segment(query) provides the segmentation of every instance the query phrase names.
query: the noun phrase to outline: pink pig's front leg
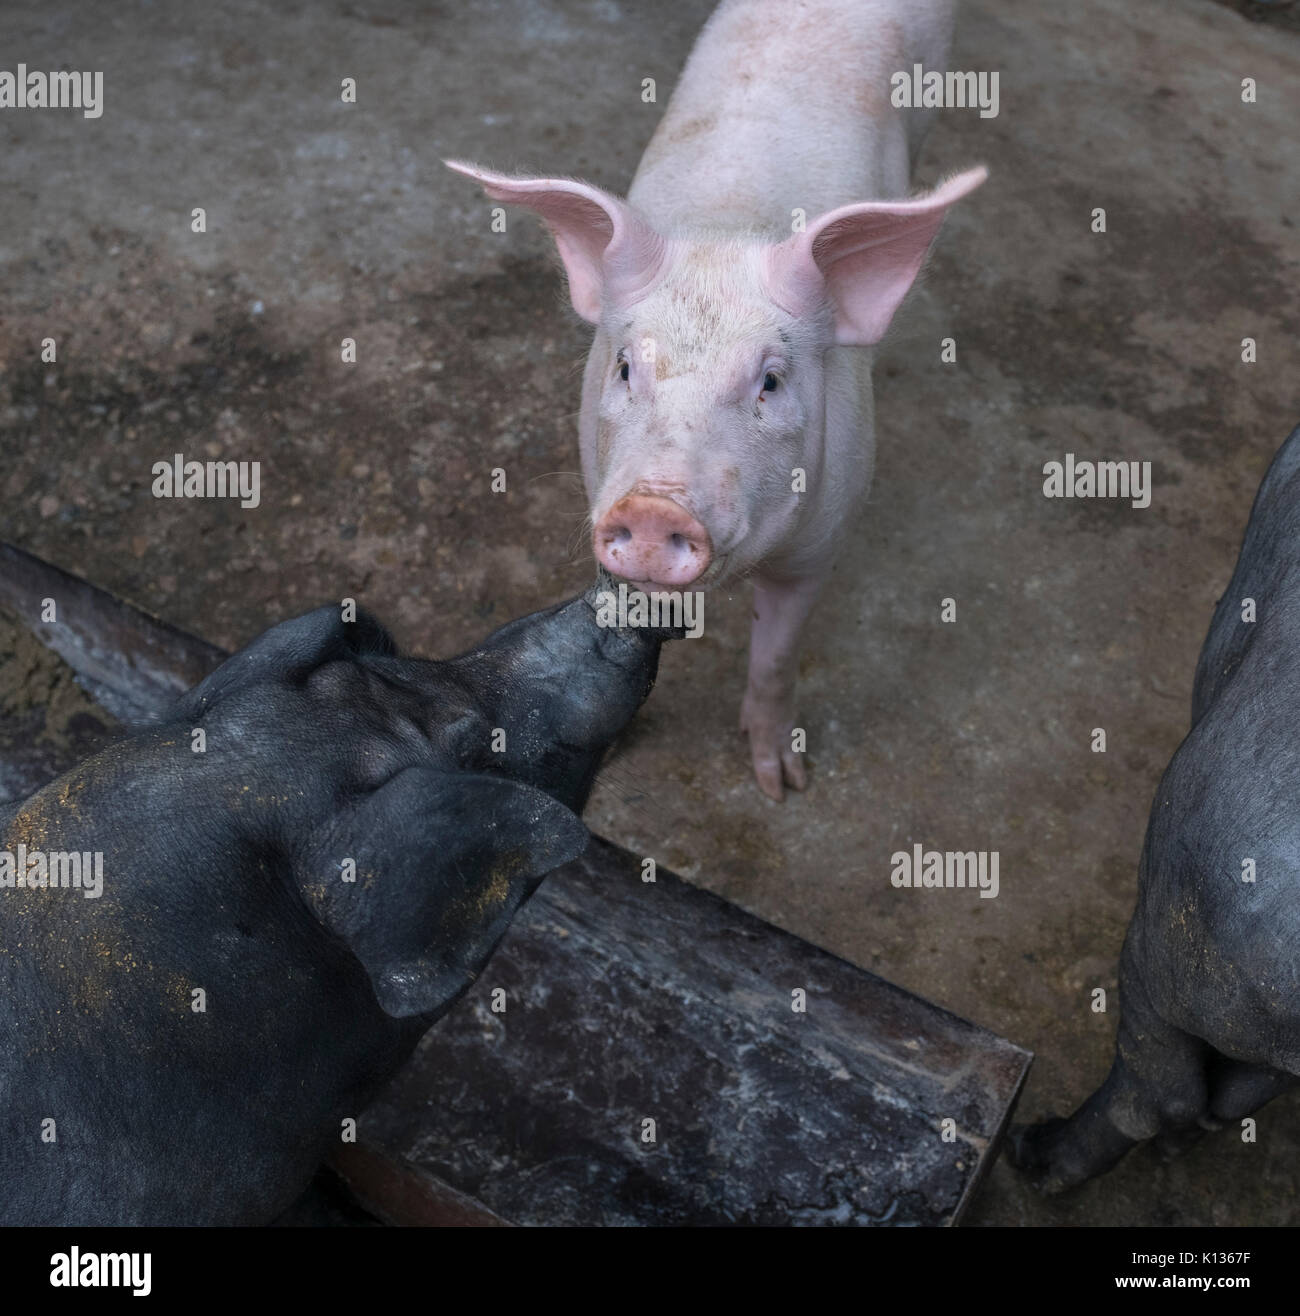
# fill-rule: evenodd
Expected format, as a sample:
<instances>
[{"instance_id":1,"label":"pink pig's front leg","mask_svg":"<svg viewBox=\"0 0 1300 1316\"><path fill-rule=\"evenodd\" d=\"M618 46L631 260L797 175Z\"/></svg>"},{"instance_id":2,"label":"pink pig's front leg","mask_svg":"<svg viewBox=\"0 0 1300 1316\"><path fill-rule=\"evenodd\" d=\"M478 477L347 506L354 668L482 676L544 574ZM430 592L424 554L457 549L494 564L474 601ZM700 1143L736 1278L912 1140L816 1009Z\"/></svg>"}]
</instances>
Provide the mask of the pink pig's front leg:
<instances>
[{"instance_id":1,"label":"pink pig's front leg","mask_svg":"<svg viewBox=\"0 0 1300 1316\"><path fill-rule=\"evenodd\" d=\"M779 580L760 574L754 580L753 617L747 690L741 708L740 729L748 733L754 772L760 789L773 800L783 801L785 786L802 791L807 781L802 754L793 750L791 733L795 723L794 705L799 643L803 628L823 583L824 575Z\"/></svg>"}]
</instances>

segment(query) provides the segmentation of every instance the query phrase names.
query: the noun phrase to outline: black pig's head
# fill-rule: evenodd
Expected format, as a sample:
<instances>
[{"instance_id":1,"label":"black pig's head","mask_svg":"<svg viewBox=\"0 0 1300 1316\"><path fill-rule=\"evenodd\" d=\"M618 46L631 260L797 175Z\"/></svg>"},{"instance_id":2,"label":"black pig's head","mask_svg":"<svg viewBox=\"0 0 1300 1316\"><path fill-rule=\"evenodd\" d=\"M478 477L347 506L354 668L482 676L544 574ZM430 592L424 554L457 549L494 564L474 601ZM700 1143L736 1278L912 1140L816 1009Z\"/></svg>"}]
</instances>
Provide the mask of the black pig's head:
<instances>
[{"instance_id":1,"label":"black pig's head","mask_svg":"<svg viewBox=\"0 0 1300 1316\"><path fill-rule=\"evenodd\" d=\"M382 1009L393 1018L436 1018L472 983L521 906L548 872L582 852L589 836L578 818L605 750L638 709L654 682L663 630L609 628L598 624L595 588L585 596L505 625L473 651L445 662L401 658L384 628L365 614L345 623L336 608L324 608L277 626L221 666L182 700L151 740L203 728L206 752L182 755L185 771L157 787L199 832L229 841L232 805L238 819L238 843L261 872L287 873L310 914L361 963Z\"/></svg>"}]
</instances>

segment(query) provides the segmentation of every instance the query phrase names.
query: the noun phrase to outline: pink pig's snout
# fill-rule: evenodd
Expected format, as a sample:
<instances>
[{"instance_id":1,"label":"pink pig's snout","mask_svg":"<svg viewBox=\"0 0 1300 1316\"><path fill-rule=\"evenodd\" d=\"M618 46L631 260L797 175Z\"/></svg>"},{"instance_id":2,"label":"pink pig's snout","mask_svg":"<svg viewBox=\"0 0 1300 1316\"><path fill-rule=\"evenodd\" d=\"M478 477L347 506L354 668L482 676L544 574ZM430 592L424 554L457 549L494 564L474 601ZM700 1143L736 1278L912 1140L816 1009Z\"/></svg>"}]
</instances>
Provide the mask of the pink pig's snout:
<instances>
[{"instance_id":1,"label":"pink pig's snout","mask_svg":"<svg viewBox=\"0 0 1300 1316\"><path fill-rule=\"evenodd\" d=\"M704 526L673 500L657 495L632 494L617 501L594 527L593 546L598 561L612 573L634 582L670 587L686 587L702 575L712 559L712 543Z\"/></svg>"}]
</instances>

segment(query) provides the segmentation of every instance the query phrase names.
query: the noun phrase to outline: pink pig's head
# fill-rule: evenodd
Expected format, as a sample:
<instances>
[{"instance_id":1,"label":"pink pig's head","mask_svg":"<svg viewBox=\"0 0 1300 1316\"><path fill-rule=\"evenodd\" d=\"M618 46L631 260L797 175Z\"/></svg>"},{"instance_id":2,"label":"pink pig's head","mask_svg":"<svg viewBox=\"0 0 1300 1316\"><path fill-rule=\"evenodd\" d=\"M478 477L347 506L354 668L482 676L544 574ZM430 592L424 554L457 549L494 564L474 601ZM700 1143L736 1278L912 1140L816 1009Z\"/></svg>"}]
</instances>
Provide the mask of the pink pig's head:
<instances>
[{"instance_id":1,"label":"pink pig's head","mask_svg":"<svg viewBox=\"0 0 1300 1316\"><path fill-rule=\"evenodd\" d=\"M982 167L959 175L927 195L907 200L855 204L825 213L783 241L693 228L688 234L658 232L631 204L586 183L570 179L510 177L453 161L449 165L479 182L492 199L532 208L548 225L565 266L574 310L597 328L584 382L585 433L582 457L598 561L619 577L660 588L706 587L743 575L789 539L802 510L794 471L803 469L807 488L835 473L824 469L826 350L836 346L867 346L879 342L920 267L948 206L985 180Z\"/></svg>"}]
</instances>

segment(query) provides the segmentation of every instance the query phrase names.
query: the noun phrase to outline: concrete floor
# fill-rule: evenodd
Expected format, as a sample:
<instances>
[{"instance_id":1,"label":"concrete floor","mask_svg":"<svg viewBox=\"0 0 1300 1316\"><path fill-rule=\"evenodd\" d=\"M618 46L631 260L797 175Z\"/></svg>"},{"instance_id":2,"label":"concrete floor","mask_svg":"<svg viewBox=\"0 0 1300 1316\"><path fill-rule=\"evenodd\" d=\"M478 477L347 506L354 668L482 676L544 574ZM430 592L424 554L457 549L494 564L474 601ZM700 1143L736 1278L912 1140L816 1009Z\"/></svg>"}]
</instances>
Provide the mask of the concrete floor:
<instances>
[{"instance_id":1,"label":"concrete floor","mask_svg":"<svg viewBox=\"0 0 1300 1316\"><path fill-rule=\"evenodd\" d=\"M712 598L705 638L668 651L659 689L592 800L591 825L780 924L1037 1051L1021 1115L1071 1108L1105 1075L1114 1020L1089 1011L1090 989L1113 985L1150 795L1186 724L1193 665L1266 462L1296 421L1300 308L1295 220L1300 32L1206 0L1080 0L1070 6L987 0L964 9L952 67L1001 71L1001 115L942 114L924 153L920 181L983 159L992 181L950 218L929 272L879 356L877 486L808 637L801 694L814 769L812 790L778 807L757 794L737 727L747 616L745 598ZM640 78L658 78L661 107L710 1L529 0L525 3L9 3L0 22L5 67L104 69L105 114L0 112L0 533L227 647L322 600L355 595L417 652L448 654L503 620L579 590L591 577L573 432L585 331L567 309L543 233L522 218L494 237L474 189L439 166L443 155L582 176L622 191L661 111L639 101ZM1044 1202L1001 1163L971 1214L973 1224L1300 1224L1300 1100L1267 1108L1254 1147L1220 1134L1169 1165L1147 1150L1066 1200ZM1065 454L1152 461L1157 491L1148 510L1041 498L1042 462ZM150 464L177 451L263 462L262 507L152 499ZM1000 899L891 889L889 853L911 844L1001 851ZM955 334L960 363L940 365L937 342ZM488 493L488 471L507 467L510 495ZM958 625L939 624L939 600L958 600ZM1241 77L1258 79L1259 104L1241 105ZM38 362L43 337L59 340L58 365ZM359 364L339 364L341 338L358 341ZM341 78L358 79L358 105L340 103ZM1245 335L1260 342L1258 365L1238 360ZM207 235L189 232L192 207L208 209ZM1090 233L1092 207L1107 208L1108 234ZM1104 757L1088 749L1095 726L1110 737Z\"/></svg>"}]
</instances>

